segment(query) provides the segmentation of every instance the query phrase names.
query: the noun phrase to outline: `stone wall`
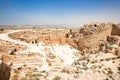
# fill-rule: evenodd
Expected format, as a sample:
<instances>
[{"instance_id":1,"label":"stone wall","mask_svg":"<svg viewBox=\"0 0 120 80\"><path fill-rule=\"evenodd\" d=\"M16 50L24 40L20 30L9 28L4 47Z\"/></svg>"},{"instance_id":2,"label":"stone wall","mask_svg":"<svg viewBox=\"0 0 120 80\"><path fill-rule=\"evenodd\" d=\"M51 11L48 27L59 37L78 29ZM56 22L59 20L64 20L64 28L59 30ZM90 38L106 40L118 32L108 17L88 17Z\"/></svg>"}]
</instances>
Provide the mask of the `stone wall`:
<instances>
[{"instance_id":1,"label":"stone wall","mask_svg":"<svg viewBox=\"0 0 120 80\"><path fill-rule=\"evenodd\" d=\"M99 43L100 40L102 40L106 41L107 40L107 36L111 35L111 31L112 27L109 27L109 28L99 33L90 35L88 36L83 37L85 38L80 38L78 42L78 49L81 50L86 49L84 48L89 48L96 47Z\"/></svg>"},{"instance_id":2,"label":"stone wall","mask_svg":"<svg viewBox=\"0 0 120 80\"><path fill-rule=\"evenodd\" d=\"M46 36L39 37L37 40L37 42L45 42L46 44L46 42L54 44L65 44L66 43L66 39L65 35L60 35L62 36L58 35L49 36L51 35L44 35Z\"/></svg>"},{"instance_id":3,"label":"stone wall","mask_svg":"<svg viewBox=\"0 0 120 80\"><path fill-rule=\"evenodd\" d=\"M117 25L113 24L112 29L112 30L111 34L114 35L119 35L120 37L120 25Z\"/></svg>"},{"instance_id":4,"label":"stone wall","mask_svg":"<svg viewBox=\"0 0 120 80\"><path fill-rule=\"evenodd\" d=\"M10 69L11 64L10 63L6 64L4 61L0 60L0 80L9 80L10 76L10 75L11 67Z\"/></svg>"},{"instance_id":5,"label":"stone wall","mask_svg":"<svg viewBox=\"0 0 120 80\"><path fill-rule=\"evenodd\" d=\"M66 43L67 43L73 47L74 48L78 49L78 45L75 39L68 38L66 39Z\"/></svg>"},{"instance_id":6,"label":"stone wall","mask_svg":"<svg viewBox=\"0 0 120 80\"><path fill-rule=\"evenodd\" d=\"M72 30L70 34L70 31L67 36L66 42L75 48L80 49L78 50L82 50L86 48L88 49L90 48L94 48L98 46L99 45L99 41L107 41L107 36L114 35L120 35L120 25L111 23L93 23L91 24L87 24L80 28L79 32L74 33L77 34L77 37L73 37L72 32L73 34Z\"/></svg>"},{"instance_id":7,"label":"stone wall","mask_svg":"<svg viewBox=\"0 0 120 80\"><path fill-rule=\"evenodd\" d=\"M61 43L59 44L65 44L66 42L66 35L65 37L67 30L68 29L47 29L49 30L44 29L40 30L42 29L33 31L32 30L30 31L25 31L17 32L9 34L9 38L10 37L14 39L18 39L22 41L26 41L24 42L35 44L39 42L43 42L48 43L57 44ZM23 34L25 35L22 35Z\"/></svg>"}]
</instances>

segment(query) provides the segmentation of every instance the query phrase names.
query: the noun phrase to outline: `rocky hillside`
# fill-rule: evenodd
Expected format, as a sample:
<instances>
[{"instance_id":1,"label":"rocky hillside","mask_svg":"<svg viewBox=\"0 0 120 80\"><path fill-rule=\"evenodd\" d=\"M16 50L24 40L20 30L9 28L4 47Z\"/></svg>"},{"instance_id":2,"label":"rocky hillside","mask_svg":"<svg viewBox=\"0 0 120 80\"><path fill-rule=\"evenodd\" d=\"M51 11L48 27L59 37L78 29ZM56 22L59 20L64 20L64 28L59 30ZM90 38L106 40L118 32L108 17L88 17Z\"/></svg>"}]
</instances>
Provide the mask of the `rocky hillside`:
<instances>
[{"instance_id":1,"label":"rocky hillside","mask_svg":"<svg viewBox=\"0 0 120 80\"><path fill-rule=\"evenodd\" d=\"M92 23L83 26L78 29L74 30L72 29L68 30L64 29L38 29L13 30L9 31L6 33L1 33L0 36L0 80L81 80L119 80L120 78L120 29L119 24L107 23Z\"/></svg>"}]
</instances>

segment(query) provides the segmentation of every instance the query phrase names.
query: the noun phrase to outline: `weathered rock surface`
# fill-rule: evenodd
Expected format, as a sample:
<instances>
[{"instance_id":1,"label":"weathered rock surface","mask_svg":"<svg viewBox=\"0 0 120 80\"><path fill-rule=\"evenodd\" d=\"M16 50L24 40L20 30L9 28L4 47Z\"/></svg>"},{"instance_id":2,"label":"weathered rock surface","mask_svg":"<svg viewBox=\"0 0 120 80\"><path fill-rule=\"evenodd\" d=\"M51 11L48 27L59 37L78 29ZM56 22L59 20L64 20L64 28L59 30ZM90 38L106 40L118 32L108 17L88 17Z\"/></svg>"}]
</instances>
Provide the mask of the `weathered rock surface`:
<instances>
[{"instance_id":1,"label":"weathered rock surface","mask_svg":"<svg viewBox=\"0 0 120 80\"><path fill-rule=\"evenodd\" d=\"M33 31L34 30L30 31L29 30L27 31L16 32L8 35L10 36L8 37L12 37L11 38L19 40L24 41L28 43L36 44L40 42L50 43L54 44L58 43L56 44L62 44L66 43L66 39L65 34L67 30L61 29L54 29L56 30L52 29L39 29L41 30L37 30ZM25 35L22 35L23 34Z\"/></svg>"},{"instance_id":2,"label":"weathered rock surface","mask_svg":"<svg viewBox=\"0 0 120 80\"><path fill-rule=\"evenodd\" d=\"M0 60L0 80L9 80L10 76L11 67L9 67L13 64L9 63L5 63L4 61Z\"/></svg>"},{"instance_id":3,"label":"weathered rock surface","mask_svg":"<svg viewBox=\"0 0 120 80\"><path fill-rule=\"evenodd\" d=\"M99 41L106 41L104 42L109 41L112 43L117 42L117 39L115 38L113 39L112 37L108 37L112 35L118 35L119 37L120 33L120 26L119 24L107 23L90 23L92 24L87 24L80 28L79 31L78 31L75 33L72 31L70 31L70 32L66 34L67 38L68 38L66 42L67 42L75 48L79 49L80 50L84 50L85 48L89 49L97 47L99 44L98 45ZM77 36L73 36L75 35L77 35ZM74 33L74 35L72 34Z\"/></svg>"}]
</instances>

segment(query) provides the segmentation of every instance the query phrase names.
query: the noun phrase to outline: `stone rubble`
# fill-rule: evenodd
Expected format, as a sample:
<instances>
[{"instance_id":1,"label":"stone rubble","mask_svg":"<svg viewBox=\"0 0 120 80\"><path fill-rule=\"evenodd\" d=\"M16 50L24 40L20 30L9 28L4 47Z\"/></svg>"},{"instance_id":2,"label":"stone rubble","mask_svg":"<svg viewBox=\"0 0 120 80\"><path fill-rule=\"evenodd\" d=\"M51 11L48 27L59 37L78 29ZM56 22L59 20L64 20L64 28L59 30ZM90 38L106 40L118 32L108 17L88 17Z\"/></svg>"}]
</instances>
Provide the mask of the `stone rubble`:
<instances>
[{"instance_id":1,"label":"stone rubble","mask_svg":"<svg viewBox=\"0 0 120 80\"><path fill-rule=\"evenodd\" d=\"M120 78L120 39L119 32L120 32L118 24L108 23L93 23L85 25L79 29L76 30L72 29L40 29L14 30L16 31L11 30L11 32L5 33L0 34L0 80L80 80L78 79L85 80L119 80ZM2 74L7 74L5 75Z\"/></svg>"}]
</instances>

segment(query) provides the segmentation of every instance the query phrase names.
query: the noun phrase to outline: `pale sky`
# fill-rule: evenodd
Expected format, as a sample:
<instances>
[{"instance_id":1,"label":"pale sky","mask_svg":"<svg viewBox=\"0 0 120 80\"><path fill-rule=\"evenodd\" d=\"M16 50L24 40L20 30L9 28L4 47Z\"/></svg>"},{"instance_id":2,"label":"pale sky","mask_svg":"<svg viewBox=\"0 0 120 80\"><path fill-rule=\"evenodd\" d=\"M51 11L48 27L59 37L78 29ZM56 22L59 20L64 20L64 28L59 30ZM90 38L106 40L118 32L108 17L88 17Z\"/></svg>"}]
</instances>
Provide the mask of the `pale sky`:
<instances>
[{"instance_id":1,"label":"pale sky","mask_svg":"<svg viewBox=\"0 0 120 80\"><path fill-rule=\"evenodd\" d=\"M120 0L0 0L0 25L22 25L26 24L31 25L56 25L69 24L67 25L76 24L82 24L94 22L112 22L119 23L120 21Z\"/></svg>"}]
</instances>

